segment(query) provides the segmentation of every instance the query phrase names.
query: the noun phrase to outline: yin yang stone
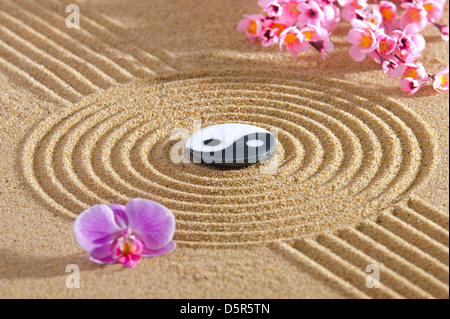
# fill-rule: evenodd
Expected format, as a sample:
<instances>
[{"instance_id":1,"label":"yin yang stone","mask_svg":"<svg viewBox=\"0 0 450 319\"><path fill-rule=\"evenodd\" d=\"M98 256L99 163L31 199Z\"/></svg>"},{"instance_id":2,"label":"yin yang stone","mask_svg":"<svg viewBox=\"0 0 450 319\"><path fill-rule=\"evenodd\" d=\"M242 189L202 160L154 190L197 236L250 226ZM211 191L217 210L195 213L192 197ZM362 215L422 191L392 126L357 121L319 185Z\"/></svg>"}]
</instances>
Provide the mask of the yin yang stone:
<instances>
[{"instance_id":1,"label":"yin yang stone","mask_svg":"<svg viewBox=\"0 0 450 319\"><path fill-rule=\"evenodd\" d=\"M189 153L194 163L201 163L230 166L236 166L262 162L268 160L273 154L276 148L276 140L275 136L265 129L256 126L234 123L230 123L206 127L190 136L186 142L186 149Z\"/></svg>"}]
</instances>

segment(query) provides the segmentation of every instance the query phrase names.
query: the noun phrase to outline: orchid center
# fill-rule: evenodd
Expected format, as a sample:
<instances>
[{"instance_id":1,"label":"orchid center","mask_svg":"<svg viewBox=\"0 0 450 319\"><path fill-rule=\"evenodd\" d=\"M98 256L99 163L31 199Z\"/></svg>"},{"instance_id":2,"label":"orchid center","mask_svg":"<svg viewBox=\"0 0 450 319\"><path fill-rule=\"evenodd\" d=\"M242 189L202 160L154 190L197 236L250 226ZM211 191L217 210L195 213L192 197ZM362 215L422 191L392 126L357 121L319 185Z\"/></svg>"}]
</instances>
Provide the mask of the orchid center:
<instances>
[{"instance_id":1,"label":"orchid center","mask_svg":"<svg viewBox=\"0 0 450 319\"><path fill-rule=\"evenodd\" d=\"M120 257L126 257L133 256L140 257L142 252L142 243L138 240L133 237L125 237L120 243L118 247L117 255Z\"/></svg>"},{"instance_id":2,"label":"orchid center","mask_svg":"<svg viewBox=\"0 0 450 319\"><path fill-rule=\"evenodd\" d=\"M132 243L127 241L123 241L120 245L120 249L121 255L125 255L125 256L129 255L133 252L134 248L135 245Z\"/></svg>"}]
</instances>

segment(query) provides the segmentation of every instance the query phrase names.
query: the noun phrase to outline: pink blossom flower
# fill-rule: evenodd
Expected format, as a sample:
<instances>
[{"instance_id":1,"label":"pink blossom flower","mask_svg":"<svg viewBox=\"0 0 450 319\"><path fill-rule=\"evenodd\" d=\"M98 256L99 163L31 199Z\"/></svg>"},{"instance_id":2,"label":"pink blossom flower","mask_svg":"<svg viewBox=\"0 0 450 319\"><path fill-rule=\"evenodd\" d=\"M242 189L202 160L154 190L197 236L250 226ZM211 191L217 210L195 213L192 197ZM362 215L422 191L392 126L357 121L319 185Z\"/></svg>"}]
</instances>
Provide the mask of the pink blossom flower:
<instances>
[{"instance_id":1,"label":"pink blossom flower","mask_svg":"<svg viewBox=\"0 0 450 319\"><path fill-rule=\"evenodd\" d=\"M405 62L412 62L420 56L425 47L425 40L423 36L415 32L416 26L412 24L409 24L404 31L396 30L392 32L392 36L397 42L397 47L395 53Z\"/></svg>"},{"instance_id":2,"label":"pink blossom flower","mask_svg":"<svg viewBox=\"0 0 450 319\"><path fill-rule=\"evenodd\" d=\"M258 2L258 4L263 10L267 8L265 7L267 7L269 3L273 2L275 0L258 0L257 4Z\"/></svg>"},{"instance_id":3,"label":"pink blossom flower","mask_svg":"<svg viewBox=\"0 0 450 319\"><path fill-rule=\"evenodd\" d=\"M301 52L305 51L310 47L309 43L305 39L305 35L296 27L290 27L283 31L280 36L280 42L279 40L280 50L284 44L292 56L296 56Z\"/></svg>"},{"instance_id":4,"label":"pink blossom flower","mask_svg":"<svg viewBox=\"0 0 450 319\"><path fill-rule=\"evenodd\" d=\"M447 66L436 74L433 78L433 86L436 91L440 92L444 91L449 90L449 66Z\"/></svg>"},{"instance_id":5,"label":"pink blossom flower","mask_svg":"<svg viewBox=\"0 0 450 319\"><path fill-rule=\"evenodd\" d=\"M301 28L307 24L315 25L319 26L321 22L322 21L323 21L325 17L324 13L317 3L318 2L312 1L311 0L308 4L304 3L299 4L297 8L300 12L296 25Z\"/></svg>"},{"instance_id":6,"label":"pink blossom flower","mask_svg":"<svg viewBox=\"0 0 450 319\"><path fill-rule=\"evenodd\" d=\"M355 18L362 21L369 22L377 26L379 28L383 20L383 18L379 10L378 11L378 6L372 6L369 10L369 6L364 10L355 10L356 17Z\"/></svg>"},{"instance_id":7,"label":"pink blossom flower","mask_svg":"<svg viewBox=\"0 0 450 319\"><path fill-rule=\"evenodd\" d=\"M449 41L449 25L444 25L440 28L442 40L443 38L445 41Z\"/></svg>"},{"instance_id":8,"label":"pink blossom flower","mask_svg":"<svg viewBox=\"0 0 450 319\"><path fill-rule=\"evenodd\" d=\"M321 24L322 27L326 29L330 32L334 31L337 27L340 21L341 17L339 8L332 4L330 5L325 5L322 9L323 13L324 11L324 19Z\"/></svg>"},{"instance_id":9,"label":"pink blossom flower","mask_svg":"<svg viewBox=\"0 0 450 319\"><path fill-rule=\"evenodd\" d=\"M280 22L273 22L270 26L270 28L275 30L276 31L275 35L279 38L281 34L281 33L289 26Z\"/></svg>"},{"instance_id":10,"label":"pink blossom flower","mask_svg":"<svg viewBox=\"0 0 450 319\"><path fill-rule=\"evenodd\" d=\"M153 201L138 198L132 200L125 206L116 204L110 205L95 205L82 212L75 221L73 229L78 243L89 254L92 261L102 264L121 263L128 267L134 267L141 257L149 257L161 255L169 252L174 249L176 245L172 240L175 229L175 219L173 214L164 206Z\"/></svg>"},{"instance_id":11,"label":"pink blossom flower","mask_svg":"<svg viewBox=\"0 0 450 319\"><path fill-rule=\"evenodd\" d=\"M292 25L295 23L298 18L300 14L300 12L297 7L303 0L286 0L282 5L283 11L282 9L282 14L279 18L279 21L285 24Z\"/></svg>"},{"instance_id":12,"label":"pink blossom flower","mask_svg":"<svg viewBox=\"0 0 450 319\"><path fill-rule=\"evenodd\" d=\"M361 22L357 19L352 20L352 25L361 28L355 28L350 30L347 36L347 41L354 45L350 49L350 55L353 59L357 61L361 61L365 59L366 55L372 52L376 49L378 45L377 40L377 33L373 30L376 30L376 26L372 24L368 23Z\"/></svg>"},{"instance_id":13,"label":"pink blossom flower","mask_svg":"<svg viewBox=\"0 0 450 319\"><path fill-rule=\"evenodd\" d=\"M367 4L367 0L338 0L338 2L343 8L341 14L344 20L349 21L357 17L355 11L358 10L362 10L366 8Z\"/></svg>"},{"instance_id":14,"label":"pink blossom flower","mask_svg":"<svg viewBox=\"0 0 450 319\"><path fill-rule=\"evenodd\" d=\"M409 94L413 94L417 92L423 85L429 82L429 77L421 63L415 63L417 64L409 63L400 64L400 65L390 73L391 78L395 78L400 77L399 82L401 89L405 92L409 92Z\"/></svg>"},{"instance_id":15,"label":"pink blossom flower","mask_svg":"<svg viewBox=\"0 0 450 319\"><path fill-rule=\"evenodd\" d=\"M244 19L239 22L237 26L237 30L241 31L245 31L248 37L251 42L256 42L258 38L262 35L263 29L263 24L266 19L266 17L262 15L244 15Z\"/></svg>"},{"instance_id":16,"label":"pink blossom flower","mask_svg":"<svg viewBox=\"0 0 450 319\"><path fill-rule=\"evenodd\" d=\"M396 69L398 66L398 64L394 57L390 56L391 57L380 57L380 61L382 65L382 68L385 74L391 76L392 71Z\"/></svg>"},{"instance_id":17,"label":"pink blossom flower","mask_svg":"<svg viewBox=\"0 0 450 319\"><path fill-rule=\"evenodd\" d=\"M266 28L262 36L261 43L261 44L263 47L267 47L271 45L277 44L279 40L279 38L277 35L278 29Z\"/></svg>"},{"instance_id":18,"label":"pink blossom flower","mask_svg":"<svg viewBox=\"0 0 450 319\"><path fill-rule=\"evenodd\" d=\"M442 25L435 23L433 24L439 29L441 37L444 41L449 41L449 25Z\"/></svg>"},{"instance_id":19,"label":"pink blossom flower","mask_svg":"<svg viewBox=\"0 0 450 319\"><path fill-rule=\"evenodd\" d=\"M329 32L324 28L309 24L304 27L301 30L305 37L305 40L309 42L310 45L320 52L323 59L329 56L327 52L334 49L334 45L329 39Z\"/></svg>"},{"instance_id":20,"label":"pink blossom flower","mask_svg":"<svg viewBox=\"0 0 450 319\"><path fill-rule=\"evenodd\" d=\"M387 56L385 55L389 55L395 50L397 43L397 41L393 38L385 34L382 35L377 38L378 42L378 46L377 51L382 55Z\"/></svg>"},{"instance_id":21,"label":"pink blossom flower","mask_svg":"<svg viewBox=\"0 0 450 319\"><path fill-rule=\"evenodd\" d=\"M408 92L410 95L415 93L423 86L422 82L414 78L410 77L401 77L399 81L400 88L405 92Z\"/></svg>"},{"instance_id":22,"label":"pink blossom flower","mask_svg":"<svg viewBox=\"0 0 450 319\"><path fill-rule=\"evenodd\" d=\"M381 1L379 5L379 10L381 14L383 19L382 23L388 30L388 31L392 30L396 28L398 24L397 17L397 7L394 3L387 1Z\"/></svg>"},{"instance_id":23,"label":"pink blossom flower","mask_svg":"<svg viewBox=\"0 0 450 319\"><path fill-rule=\"evenodd\" d=\"M425 69L421 63L401 63L392 73L392 78L405 77L410 77L421 81L426 83L429 79L428 75L425 70Z\"/></svg>"},{"instance_id":24,"label":"pink blossom flower","mask_svg":"<svg viewBox=\"0 0 450 319\"><path fill-rule=\"evenodd\" d=\"M417 28L417 32L422 31L426 26L428 22L427 17L427 12L421 4L405 3L401 5L405 10L402 15L400 19L399 25L401 29L405 29L409 24L414 24Z\"/></svg>"},{"instance_id":25,"label":"pink blossom flower","mask_svg":"<svg viewBox=\"0 0 450 319\"><path fill-rule=\"evenodd\" d=\"M444 5L435 0L424 0L422 4L423 7L426 11L426 15L429 22L434 23L440 20L442 16L444 7L442 6Z\"/></svg>"},{"instance_id":26,"label":"pink blossom flower","mask_svg":"<svg viewBox=\"0 0 450 319\"><path fill-rule=\"evenodd\" d=\"M264 9L268 14L269 17L277 17L281 16L283 12L283 8L280 3L276 0L275 0L266 4L266 6Z\"/></svg>"},{"instance_id":27,"label":"pink blossom flower","mask_svg":"<svg viewBox=\"0 0 450 319\"><path fill-rule=\"evenodd\" d=\"M367 54L368 55L374 59L377 63L381 63L386 60L382 59L382 57L383 57L389 60L393 58L392 54L396 48L397 44L397 41L383 32L379 32L377 35L377 47L375 51Z\"/></svg>"},{"instance_id":28,"label":"pink blossom flower","mask_svg":"<svg viewBox=\"0 0 450 319\"><path fill-rule=\"evenodd\" d=\"M288 26L288 25L283 23L278 19L267 17L263 24L263 31L261 37L261 41L264 41L264 38L268 39L268 34L267 33L268 29L271 29L275 31L274 35L279 41L279 38L281 34Z\"/></svg>"}]
</instances>

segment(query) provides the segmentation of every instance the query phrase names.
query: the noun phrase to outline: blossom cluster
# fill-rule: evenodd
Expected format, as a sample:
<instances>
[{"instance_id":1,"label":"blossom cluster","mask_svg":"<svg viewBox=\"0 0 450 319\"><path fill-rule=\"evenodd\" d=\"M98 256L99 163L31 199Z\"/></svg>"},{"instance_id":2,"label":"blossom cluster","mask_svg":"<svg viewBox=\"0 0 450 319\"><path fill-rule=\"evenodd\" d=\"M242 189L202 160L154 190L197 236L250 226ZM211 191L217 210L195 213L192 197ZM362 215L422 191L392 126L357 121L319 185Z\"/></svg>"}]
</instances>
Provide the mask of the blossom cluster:
<instances>
[{"instance_id":1,"label":"blossom cluster","mask_svg":"<svg viewBox=\"0 0 450 319\"><path fill-rule=\"evenodd\" d=\"M313 0L309 1L301 0L258 0L258 4L262 7L266 14L247 15L238 24L237 29L245 31L251 42L260 42L265 47L278 44L281 50L284 46L291 54L295 56L304 51L313 48L320 52L323 58L329 56L327 52L333 50L334 46L329 37L332 31L336 29L341 18L339 9L334 3L335 0Z\"/></svg>"},{"instance_id":2,"label":"blossom cluster","mask_svg":"<svg viewBox=\"0 0 450 319\"><path fill-rule=\"evenodd\" d=\"M392 78L399 78L399 85L403 91L413 95L425 84L432 82L434 88L438 91L448 90L448 66L443 69L435 75L430 76L421 63L416 61L422 54L425 47L425 38L419 34L427 25L433 24L440 30L442 38L448 42L448 25L444 26L437 23L442 17L445 0L420 0L402 1L401 6L404 10L400 16L396 4L388 1L382 1L378 4L367 6L367 0L356 0L361 4L362 8L353 7L344 18L350 21L352 28L347 35L347 39L352 45L349 52L351 57L357 61L362 61L367 55L382 66L383 71ZM344 0L353 5L354 0Z\"/></svg>"},{"instance_id":3,"label":"blossom cluster","mask_svg":"<svg viewBox=\"0 0 450 319\"><path fill-rule=\"evenodd\" d=\"M422 64L416 61L421 55L425 47L425 38L419 34L427 25L434 25L440 32L442 39L448 42L449 34L448 25L442 25L438 23L442 16L446 0L397 0L398 4L388 1L375 2L369 5L369 0L258 0L259 6L264 10L266 14L245 15L236 28L245 32L250 41L259 42L262 46L279 45L281 51L284 47L294 56L311 48L317 49L325 60L329 52L335 48L330 39L330 35L337 27L341 19L350 22L352 27L347 36L348 42L352 45L349 52L351 57L357 61L362 61L368 56L381 65L384 72L393 78L399 78L399 83L402 90L411 94L415 93L425 84L432 82L434 88L438 91L448 90L448 66L432 76L427 74Z\"/></svg>"}]
</instances>

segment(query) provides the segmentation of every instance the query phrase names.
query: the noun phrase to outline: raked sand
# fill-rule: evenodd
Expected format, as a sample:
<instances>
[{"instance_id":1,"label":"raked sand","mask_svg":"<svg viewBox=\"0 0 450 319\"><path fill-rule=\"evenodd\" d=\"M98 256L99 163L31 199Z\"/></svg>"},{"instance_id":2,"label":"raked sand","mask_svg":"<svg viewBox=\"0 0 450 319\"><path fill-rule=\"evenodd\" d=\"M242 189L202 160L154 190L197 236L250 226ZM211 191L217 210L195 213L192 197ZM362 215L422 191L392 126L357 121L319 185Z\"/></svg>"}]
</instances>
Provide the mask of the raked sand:
<instances>
[{"instance_id":1,"label":"raked sand","mask_svg":"<svg viewBox=\"0 0 450 319\"><path fill-rule=\"evenodd\" d=\"M349 44L344 40L350 25L343 22L331 37L336 48L325 62L312 50L294 58L276 48L266 49L251 43L234 27L244 13L259 12L255 1L106 1L102 0L78 1L81 11L81 29L67 29L65 23L67 1L52 0L0 0L0 155L0 230L3 244L0 250L0 298L142 297L160 298L449 298L448 243L448 93L436 94L430 86L409 97L369 59L357 64L348 55ZM176 241L179 247L169 255L141 260L135 269L126 269L121 265L100 266L91 262L75 241L71 223L82 210L96 203L125 203L136 196L160 201L174 212L177 222ZM260 126L277 134L279 142L276 156L267 163L232 170L187 163L174 164L170 159L173 147L200 127L233 121ZM430 27L423 31L428 44L421 61L431 74L448 64L448 43L442 42L436 30ZM81 269L81 289L66 288L66 267L73 263ZM381 288L371 290L366 287L369 264L380 268ZM448 23L448 5L443 19Z\"/></svg>"}]
</instances>

